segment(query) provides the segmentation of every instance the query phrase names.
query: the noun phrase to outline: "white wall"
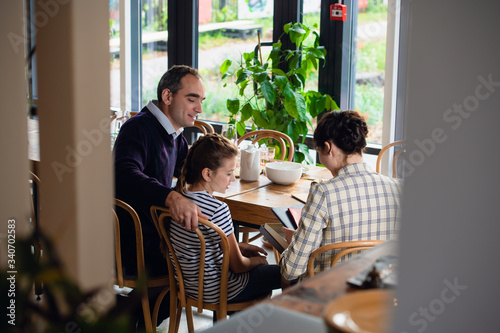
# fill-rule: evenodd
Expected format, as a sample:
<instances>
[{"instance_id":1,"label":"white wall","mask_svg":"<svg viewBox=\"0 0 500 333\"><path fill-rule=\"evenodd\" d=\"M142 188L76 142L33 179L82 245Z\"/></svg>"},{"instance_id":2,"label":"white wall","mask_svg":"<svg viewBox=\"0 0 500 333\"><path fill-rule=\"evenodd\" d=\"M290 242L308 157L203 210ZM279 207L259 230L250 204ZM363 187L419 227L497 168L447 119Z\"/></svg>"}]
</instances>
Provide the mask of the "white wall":
<instances>
[{"instance_id":1,"label":"white wall","mask_svg":"<svg viewBox=\"0 0 500 333\"><path fill-rule=\"evenodd\" d=\"M394 332L498 332L500 328L498 313L500 306L500 241L500 174L500 17L500 1L412 0L404 2L410 7L407 65L406 117L408 152L405 158L409 164L403 199L403 219L401 237L401 270Z\"/></svg>"},{"instance_id":2,"label":"white wall","mask_svg":"<svg viewBox=\"0 0 500 333\"><path fill-rule=\"evenodd\" d=\"M112 215L113 181L109 128L109 5L107 1L96 0L76 1L59 0L55 1L36 1L35 16L48 19L36 21L37 29L38 110L40 129L40 148L41 158L39 174L42 182L40 193L40 223L42 231L50 236L68 272L84 289L107 286L113 277L113 219Z\"/></svg>"},{"instance_id":3,"label":"white wall","mask_svg":"<svg viewBox=\"0 0 500 333\"><path fill-rule=\"evenodd\" d=\"M1 39L0 46L0 113L1 117L0 124L0 227L0 267L5 267L7 256L7 233L9 224L15 231L18 238L29 231L30 208L28 182L29 176L27 130L27 113L25 71L24 57L25 57L22 14L23 16L23 1L9 2L1 1L0 6L0 35Z\"/></svg>"}]
</instances>

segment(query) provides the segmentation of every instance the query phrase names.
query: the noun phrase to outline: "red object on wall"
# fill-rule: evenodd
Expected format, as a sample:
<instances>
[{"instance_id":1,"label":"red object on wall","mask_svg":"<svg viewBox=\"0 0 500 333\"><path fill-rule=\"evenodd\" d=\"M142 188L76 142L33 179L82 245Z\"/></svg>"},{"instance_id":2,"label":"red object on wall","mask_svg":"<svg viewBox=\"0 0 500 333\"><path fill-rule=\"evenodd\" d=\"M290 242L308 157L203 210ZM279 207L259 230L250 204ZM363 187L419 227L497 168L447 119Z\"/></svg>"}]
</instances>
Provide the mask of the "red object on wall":
<instances>
[{"instance_id":1,"label":"red object on wall","mask_svg":"<svg viewBox=\"0 0 500 333\"><path fill-rule=\"evenodd\" d=\"M209 23L211 19L212 5L212 0L199 0L199 24L208 23Z\"/></svg>"},{"instance_id":2,"label":"red object on wall","mask_svg":"<svg viewBox=\"0 0 500 333\"><path fill-rule=\"evenodd\" d=\"M358 0L358 8L367 8L368 6L368 0Z\"/></svg>"},{"instance_id":3,"label":"red object on wall","mask_svg":"<svg viewBox=\"0 0 500 333\"><path fill-rule=\"evenodd\" d=\"M347 17L346 10L346 5L338 4L333 4L331 5L330 6L330 20L342 21L346 21Z\"/></svg>"}]
</instances>

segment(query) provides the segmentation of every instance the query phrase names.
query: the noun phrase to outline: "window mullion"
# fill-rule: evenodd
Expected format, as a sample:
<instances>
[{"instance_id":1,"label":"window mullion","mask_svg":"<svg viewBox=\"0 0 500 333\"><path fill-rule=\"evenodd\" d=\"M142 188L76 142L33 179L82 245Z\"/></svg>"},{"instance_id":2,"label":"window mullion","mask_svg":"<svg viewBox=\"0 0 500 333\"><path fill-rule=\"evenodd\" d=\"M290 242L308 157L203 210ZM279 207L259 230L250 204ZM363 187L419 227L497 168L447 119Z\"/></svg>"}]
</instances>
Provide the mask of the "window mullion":
<instances>
[{"instance_id":1,"label":"window mullion","mask_svg":"<svg viewBox=\"0 0 500 333\"><path fill-rule=\"evenodd\" d=\"M120 99L120 107L122 111L137 111L141 109L142 105L142 50L141 21L141 0L122 0L120 3L120 26L125 28L120 30L120 90L121 94Z\"/></svg>"}]
</instances>

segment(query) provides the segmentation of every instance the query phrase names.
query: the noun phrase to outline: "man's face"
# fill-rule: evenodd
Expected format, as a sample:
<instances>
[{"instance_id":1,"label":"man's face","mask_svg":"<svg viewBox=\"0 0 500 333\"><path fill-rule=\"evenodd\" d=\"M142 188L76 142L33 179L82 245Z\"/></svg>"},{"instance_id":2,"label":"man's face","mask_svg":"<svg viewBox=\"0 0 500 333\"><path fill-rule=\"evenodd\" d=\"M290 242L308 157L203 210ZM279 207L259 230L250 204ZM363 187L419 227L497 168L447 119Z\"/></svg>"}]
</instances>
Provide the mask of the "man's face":
<instances>
[{"instance_id":1,"label":"man's face","mask_svg":"<svg viewBox=\"0 0 500 333\"><path fill-rule=\"evenodd\" d=\"M202 81L194 75L188 74L181 79L182 88L178 90L176 94L172 94L168 89L165 89L162 95L163 101L167 107L165 111L167 116L176 130L186 127L193 126L197 115L202 112L202 102L205 98L205 87Z\"/></svg>"}]
</instances>

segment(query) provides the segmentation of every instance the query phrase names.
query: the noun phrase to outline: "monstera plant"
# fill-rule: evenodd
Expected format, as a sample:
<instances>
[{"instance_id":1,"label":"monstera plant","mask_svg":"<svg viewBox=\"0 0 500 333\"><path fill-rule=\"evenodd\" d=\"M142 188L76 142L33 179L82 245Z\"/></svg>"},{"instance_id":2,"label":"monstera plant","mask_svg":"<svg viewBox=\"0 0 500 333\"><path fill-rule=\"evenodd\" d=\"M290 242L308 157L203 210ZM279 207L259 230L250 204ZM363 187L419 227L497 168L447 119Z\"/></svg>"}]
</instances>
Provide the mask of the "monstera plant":
<instances>
[{"instance_id":1,"label":"monstera plant","mask_svg":"<svg viewBox=\"0 0 500 333\"><path fill-rule=\"evenodd\" d=\"M238 95L227 100L227 108L230 115L229 123L236 123L239 135L244 134L246 126L250 125L253 129L272 129L288 134L296 144L295 161L312 163L308 148L304 143L308 132L312 127L311 120L319 115L322 111L339 109L334 100L327 94L323 94L313 90L306 90L306 83L309 76L318 69L321 60L325 59L326 49L319 45L319 37L316 24L312 29L301 23L287 23L284 27L284 32L295 46L295 49L283 49L280 41L272 44L272 49L266 61L262 61L262 51L258 56L255 52L243 53L240 61L233 65L233 61L229 59L225 60L220 68L224 85L233 84L237 86Z\"/></svg>"}]
</instances>

